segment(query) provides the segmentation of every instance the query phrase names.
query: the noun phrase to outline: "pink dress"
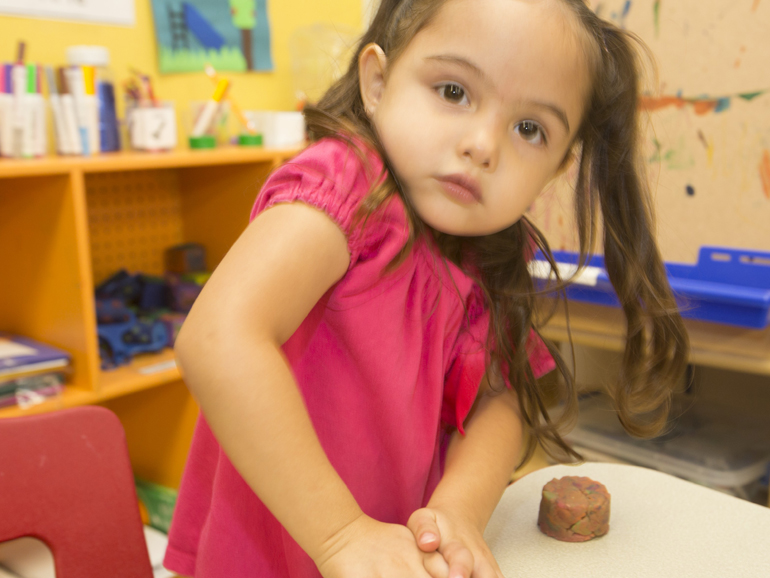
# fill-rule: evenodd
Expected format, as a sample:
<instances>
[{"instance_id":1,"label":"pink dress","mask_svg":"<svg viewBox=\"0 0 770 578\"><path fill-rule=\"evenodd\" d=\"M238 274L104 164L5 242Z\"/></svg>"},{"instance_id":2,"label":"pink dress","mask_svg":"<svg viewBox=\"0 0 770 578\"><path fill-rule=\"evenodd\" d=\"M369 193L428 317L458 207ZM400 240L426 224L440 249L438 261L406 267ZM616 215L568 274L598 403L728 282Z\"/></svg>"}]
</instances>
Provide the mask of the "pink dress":
<instances>
[{"instance_id":1,"label":"pink dress","mask_svg":"<svg viewBox=\"0 0 770 578\"><path fill-rule=\"evenodd\" d=\"M479 288L453 264L445 264L431 245L419 240L404 262L389 275L382 272L404 246L409 232L403 202L396 195L370 219L363 230L352 225L356 210L383 166L378 156L369 150L370 167L365 167L347 145L335 139L323 139L271 174L258 197L250 218L278 203L301 201L324 211L347 235L351 263L345 276L327 292L283 347L324 450L365 514L381 521L404 524L412 512L426 504L441 477L443 449L450 429L462 427L485 371L488 318ZM262 578L300 578L321 576L312 562L240 477L201 418L196 428L170 532L165 567L184 575L210 578L258 576ZM542 343L537 340L529 357L537 376L553 369L553 361Z\"/></svg>"}]
</instances>

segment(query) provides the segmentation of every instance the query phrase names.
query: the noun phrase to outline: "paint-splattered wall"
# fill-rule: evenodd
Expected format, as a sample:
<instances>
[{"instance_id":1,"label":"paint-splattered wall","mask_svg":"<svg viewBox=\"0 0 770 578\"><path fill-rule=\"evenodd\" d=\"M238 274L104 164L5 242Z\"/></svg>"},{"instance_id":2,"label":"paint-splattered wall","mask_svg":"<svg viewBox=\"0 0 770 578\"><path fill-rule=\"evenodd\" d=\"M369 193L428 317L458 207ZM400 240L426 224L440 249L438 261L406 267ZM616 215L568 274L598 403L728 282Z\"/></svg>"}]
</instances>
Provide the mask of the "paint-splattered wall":
<instances>
[{"instance_id":1,"label":"paint-splattered wall","mask_svg":"<svg viewBox=\"0 0 770 578\"><path fill-rule=\"evenodd\" d=\"M714 245L770 251L770 45L770 0L591 0L591 5L598 14L639 35L651 49L658 67L658 86L652 86L644 105L651 121L645 137L647 161L657 213L658 237L664 258L668 261L695 262L700 245ZM571 203L568 188L561 183L545 192L532 208L533 220L543 229L554 249L576 249L570 216Z\"/></svg>"}]
</instances>

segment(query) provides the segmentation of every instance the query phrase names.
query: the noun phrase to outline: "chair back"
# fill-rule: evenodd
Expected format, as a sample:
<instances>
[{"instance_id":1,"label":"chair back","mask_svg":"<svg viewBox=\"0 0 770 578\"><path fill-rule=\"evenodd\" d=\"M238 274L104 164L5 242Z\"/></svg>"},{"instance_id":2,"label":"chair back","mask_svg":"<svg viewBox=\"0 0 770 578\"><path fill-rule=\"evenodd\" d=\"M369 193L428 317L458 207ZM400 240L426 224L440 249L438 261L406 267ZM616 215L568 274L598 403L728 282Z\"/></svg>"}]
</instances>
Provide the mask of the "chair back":
<instances>
[{"instance_id":1,"label":"chair back","mask_svg":"<svg viewBox=\"0 0 770 578\"><path fill-rule=\"evenodd\" d=\"M57 578L151 578L153 574L144 537L124 431L116 415L106 408L95 406L83 406L37 415L0 419L0 542L28 536L43 540L52 551Z\"/></svg>"}]
</instances>

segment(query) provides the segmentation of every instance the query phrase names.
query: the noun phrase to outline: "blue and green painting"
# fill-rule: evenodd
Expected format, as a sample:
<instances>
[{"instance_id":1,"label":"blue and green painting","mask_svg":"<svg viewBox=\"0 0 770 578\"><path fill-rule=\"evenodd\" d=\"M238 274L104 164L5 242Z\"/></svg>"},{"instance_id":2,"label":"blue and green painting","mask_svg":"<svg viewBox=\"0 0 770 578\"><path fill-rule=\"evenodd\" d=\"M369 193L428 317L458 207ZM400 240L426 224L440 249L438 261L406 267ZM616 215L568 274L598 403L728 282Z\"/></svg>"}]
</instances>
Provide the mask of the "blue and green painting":
<instances>
[{"instance_id":1,"label":"blue and green painting","mask_svg":"<svg viewBox=\"0 0 770 578\"><path fill-rule=\"evenodd\" d=\"M151 0L158 48L160 73L201 72L208 62L218 71L268 71L273 69L270 45L270 30L267 14L267 0Z\"/></svg>"}]
</instances>

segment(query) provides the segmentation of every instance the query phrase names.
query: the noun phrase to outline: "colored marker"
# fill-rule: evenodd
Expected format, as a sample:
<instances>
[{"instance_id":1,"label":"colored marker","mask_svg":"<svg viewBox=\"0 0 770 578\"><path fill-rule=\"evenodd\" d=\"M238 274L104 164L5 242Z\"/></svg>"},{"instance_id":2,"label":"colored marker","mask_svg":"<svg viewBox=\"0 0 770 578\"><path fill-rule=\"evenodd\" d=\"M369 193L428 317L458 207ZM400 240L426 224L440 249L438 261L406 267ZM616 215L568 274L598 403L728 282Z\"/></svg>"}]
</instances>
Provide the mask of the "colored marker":
<instances>
[{"instance_id":1,"label":"colored marker","mask_svg":"<svg viewBox=\"0 0 770 578\"><path fill-rule=\"evenodd\" d=\"M54 121L54 129L57 146L57 153L65 155L73 153L69 140L69 135L65 127L64 114L61 97L54 70L51 66L46 66L45 69L49 95Z\"/></svg>"},{"instance_id":2,"label":"colored marker","mask_svg":"<svg viewBox=\"0 0 770 578\"><path fill-rule=\"evenodd\" d=\"M16 157L21 157L23 153L24 128L27 123L27 109L25 97L28 85L27 76L27 68L22 64L17 63L13 66L12 71L13 109L12 121L13 129L13 135L11 145L11 156ZM19 52L23 55L23 49Z\"/></svg>"},{"instance_id":3,"label":"colored marker","mask_svg":"<svg viewBox=\"0 0 770 578\"><path fill-rule=\"evenodd\" d=\"M26 93L23 97L23 124L21 136L22 140L22 156L26 158L31 158L37 155L37 144L36 139L39 131L37 125L43 120L38 118L38 108L36 100L37 90L37 68L33 63L26 65L26 78L27 80Z\"/></svg>"},{"instance_id":4,"label":"colored marker","mask_svg":"<svg viewBox=\"0 0 770 578\"><path fill-rule=\"evenodd\" d=\"M80 143L82 148L82 154L89 156L91 152L88 129L88 121L85 100L85 91L83 69L79 66L69 66L65 72L70 93L73 97Z\"/></svg>"},{"instance_id":5,"label":"colored marker","mask_svg":"<svg viewBox=\"0 0 770 578\"><path fill-rule=\"evenodd\" d=\"M96 96L96 89L95 66L83 66L82 69L83 74L84 90L83 104L85 109L85 117L89 148L93 153L98 153L101 149L99 125L99 117L98 102Z\"/></svg>"},{"instance_id":6,"label":"colored marker","mask_svg":"<svg viewBox=\"0 0 770 578\"><path fill-rule=\"evenodd\" d=\"M8 157L12 156L13 150L13 116L14 112L13 107L12 84L12 70L13 66L10 64L3 64L0 76L2 79L2 91L0 94L0 155Z\"/></svg>"},{"instance_id":7,"label":"colored marker","mask_svg":"<svg viewBox=\"0 0 770 578\"><path fill-rule=\"evenodd\" d=\"M83 153L83 144L79 130L77 115L77 108L74 97L70 88L70 76L66 68L59 68L58 72L61 89L61 97L63 113L64 127L68 135L68 139L71 149L71 153L79 155Z\"/></svg>"},{"instance_id":8,"label":"colored marker","mask_svg":"<svg viewBox=\"0 0 770 578\"><path fill-rule=\"evenodd\" d=\"M229 81L226 79L221 79L218 83L213 95L210 100L206 103L195 124L191 134L192 137L199 137L204 135L208 130L222 100L225 96L229 87Z\"/></svg>"},{"instance_id":9,"label":"colored marker","mask_svg":"<svg viewBox=\"0 0 770 578\"><path fill-rule=\"evenodd\" d=\"M227 99L233 112L247 131L252 134L256 134L257 132L254 122L247 119L241 110L232 94L228 93ZM207 63L204 68L205 72L210 79L216 84L219 82L219 77L215 69L211 64Z\"/></svg>"}]
</instances>

